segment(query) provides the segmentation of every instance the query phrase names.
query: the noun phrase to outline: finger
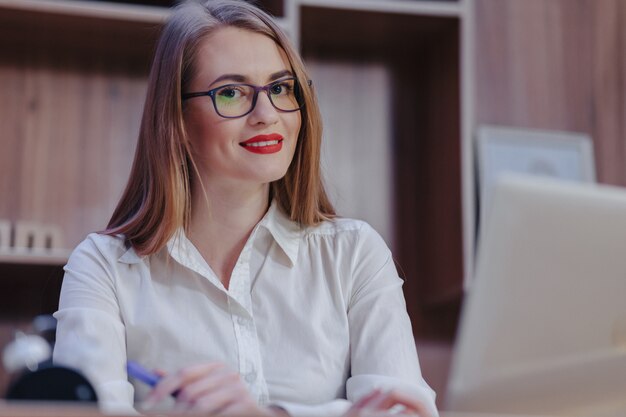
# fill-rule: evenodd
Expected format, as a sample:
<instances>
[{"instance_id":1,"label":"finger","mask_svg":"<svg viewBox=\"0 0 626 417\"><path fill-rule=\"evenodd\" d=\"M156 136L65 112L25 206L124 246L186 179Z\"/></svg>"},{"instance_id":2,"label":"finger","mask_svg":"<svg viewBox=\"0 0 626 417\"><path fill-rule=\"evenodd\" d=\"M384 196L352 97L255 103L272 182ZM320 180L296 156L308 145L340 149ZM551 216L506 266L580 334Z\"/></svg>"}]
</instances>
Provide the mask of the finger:
<instances>
[{"instance_id":1,"label":"finger","mask_svg":"<svg viewBox=\"0 0 626 417\"><path fill-rule=\"evenodd\" d=\"M378 389L375 389L363 397L361 397L358 401L353 404L351 408L362 408L366 406L372 402L375 398L379 397L382 393L382 391Z\"/></svg>"},{"instance_id":2,"label":"finger","mask_svg":"<svg viewBox=\"0 0 626 417\"><path fill-rule=\"evenodd\" d=\"M249 396L245 387L237 385L239 386L222 386L195 401L189 410L193 412L201 412L211 414L222 414L224 410L241 401L246 402Z\"/></svg>"},{"instance_id":3,"label":"finger","mask_svg":"<svg viewBox=\"0 0 626 417\"><path fill-rule=\"evenodd\" d=\"M389 412L382 410L377 410L366 407L364 408L359 408L351 409L345 414L341 417L389 417Z\"/></svg>"},{"instance_id":4,"label":"finger","mask_svg":"<svg viewBox=\"0 0 626 417\"><path fill-rule=\"evenodd\" d=\"M190 383L182 388L177 396L177 400L180 401L194 402L213 391L223 386L234 386L238 384L242 384L239 374L231 371L226 368L217 369L211 373Z\"/></svg>"},{"instance_id":5,"label":"finger","mask_svg":"<svg viewBox=\"0 0 626 417\"><path fill-rule=\"evenodd\" d=\"M368 414L366 410L371 409L369 405L383 394L380 389L374 389L369 393L361 398L352 405L348 411L343 417L360 417L364 416Z\"/></svg>"},{"instance_id":6,"label":"finger","mask_svg":"<svg viewBox=\"0 0 626 417\"><path fill-rule=\"evenodd\" d=\"M149 404L156 404L166 397L176 392L186 385L214 371L226 367L221 363L216 362L205 364L195 365L183 368L180 370L164 377L159 382L147 397L145 402Z\"/></svg>"},{"instance_id":7,"label":"finger","mask_svg":"<svg viewBox=\"0 0 626 417\"><path fill-rule=\"evenodd\" d=\"M424 417L428 417L428 413L426 408L423 403L409 395L398 391L392 390L372 399L367 406L379 410L389 410L398 406L403 406L402 414L410 414L414 413Z\"/></svg>"},{"instance_id":8,"label":"finger","mask_svg":"<svg viewBox=\"0 0 626 417\"><path fill-rule=\"evenodd\" d=\"M286 417L290 417L283 408L281 413L277 413L277 409L263 409L258 406L256 402L249 397L245 398L239 398L227 404L215 414L222 416L236 416L279 417L277 416Z\"/></svg>"}]
</instances>

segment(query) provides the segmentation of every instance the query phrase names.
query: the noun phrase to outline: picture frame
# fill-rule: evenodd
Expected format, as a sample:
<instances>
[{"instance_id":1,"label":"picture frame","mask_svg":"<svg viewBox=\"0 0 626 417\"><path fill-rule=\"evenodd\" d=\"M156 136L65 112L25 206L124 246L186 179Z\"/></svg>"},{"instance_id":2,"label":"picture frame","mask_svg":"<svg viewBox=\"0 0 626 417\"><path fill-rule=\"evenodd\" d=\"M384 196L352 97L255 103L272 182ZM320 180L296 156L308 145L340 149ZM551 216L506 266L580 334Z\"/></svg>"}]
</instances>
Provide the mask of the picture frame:
<instances>
[{"instance_id":1,"label":"picture frame","mask_svg":"<svg viewBox=\"0 0 626 417\"><path fill-rule=\"evenodd\" d=\"M488 216L493 187L500 176L507 174L541 176L587 183L596 182L593 144L590 135L583 133L516 128L500 126L485 125L478 127L476 137L479 187L478 203L479 209L478 230L484 225Z\"/></svg>"}]
</instances>

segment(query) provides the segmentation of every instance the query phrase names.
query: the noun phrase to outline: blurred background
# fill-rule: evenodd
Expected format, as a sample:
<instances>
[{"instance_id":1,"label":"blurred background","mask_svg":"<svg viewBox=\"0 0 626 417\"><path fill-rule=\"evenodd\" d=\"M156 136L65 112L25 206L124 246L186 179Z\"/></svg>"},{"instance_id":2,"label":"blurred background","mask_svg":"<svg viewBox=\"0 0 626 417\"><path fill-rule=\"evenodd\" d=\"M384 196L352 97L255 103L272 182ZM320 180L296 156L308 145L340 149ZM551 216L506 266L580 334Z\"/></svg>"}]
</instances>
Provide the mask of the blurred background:
<instances>
[{"instance_id":1,"label":"blurred background","mask_svg":"<svg viewBox=\"0 0 626 417\"><path fill-rule=\"evenodd\" d=\"M255 2L274 15L302 53L318 95L325 124L323 160L327 186L340 214L369 221L383 236L396 256L426 379L443 395L465 289L471 284L479 207L474 136L479 126L493 125L583 133L591 137L597 182L626 186L626 2L619 0L264 0ZM12 338L16 329L27 329L34 315L55 312L65 260L71 250L89 232L104 228L127 180L139 126L148 72L156 36L174 1L158 0L0 0L0 347ZM0 392L7 380L0 370Z\"/></svg>"}]
</instances>

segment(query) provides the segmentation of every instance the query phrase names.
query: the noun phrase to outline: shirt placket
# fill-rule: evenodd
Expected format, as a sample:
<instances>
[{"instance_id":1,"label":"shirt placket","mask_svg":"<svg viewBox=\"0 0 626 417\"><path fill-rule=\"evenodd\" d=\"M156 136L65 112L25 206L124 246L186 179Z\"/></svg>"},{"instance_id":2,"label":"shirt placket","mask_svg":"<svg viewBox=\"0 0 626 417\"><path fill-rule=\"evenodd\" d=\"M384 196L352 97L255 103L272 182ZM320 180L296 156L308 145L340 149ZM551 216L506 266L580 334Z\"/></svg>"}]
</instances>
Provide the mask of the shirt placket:
<instances>
[{"instance_id":1,"label":"shirt placket","mask_svg":"<svg viewBox=\"0 0 626 417\"><path fill-rule=\"evenodd\" d=\"M252 242L250 238L242 251L233 271L229 286L229 299L228 304L238 349L239 372L248 387L250 392L260 405L268 404L268 392L263 373L260 350L252 307L250 263Z\"/></svg>"}]
</instances>

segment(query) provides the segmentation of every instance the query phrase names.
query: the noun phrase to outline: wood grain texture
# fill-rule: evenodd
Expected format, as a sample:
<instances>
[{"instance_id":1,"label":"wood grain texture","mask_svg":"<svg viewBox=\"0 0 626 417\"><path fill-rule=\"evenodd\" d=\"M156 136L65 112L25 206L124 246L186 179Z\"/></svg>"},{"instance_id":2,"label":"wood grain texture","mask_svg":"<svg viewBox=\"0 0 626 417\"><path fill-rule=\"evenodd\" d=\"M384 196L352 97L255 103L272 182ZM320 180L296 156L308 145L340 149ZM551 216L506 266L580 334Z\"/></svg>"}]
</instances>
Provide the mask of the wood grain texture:
<instances>
[{"instance_id":1,"label":"wood grain texture","mask_svg":"<svg viewBox=\"0 0 626 417\"><path fill-rule=\"evenodd\" d=\"M304 58L319 58L319 62L347 62L347 68L338 79L321 67L328 91L346 91L338 97L349 99L348 105L325 109L343 116L338 124L342 152L352 157L332 164L352 163L343 185L351 189L349 215L371 217L393 248L402 274L406 278L405 293L417 334L425 337L443 327L446 338L451 338L461 296L463 274L461 209L459 61L459 17L393 13L306 6L300 12ZM124 186L130 165L144 94L149 41L155 29L139 23L135 26L111 18L79 17L0 10L1 85L6 88L0 95L0 122L7 128L0 132L0 218L61 224L67 247L73 247L87 232L103 228Z\"/></svg>"},{"instance_id":2,"label":"wood grain texture","mask_svg":"<svg viewBox=\"0 0 626 417\"><path fill-rule=\"evenodd\" d=\"M308 68L313 79L324 123L324 137L322 145L322 165L327 190L339 215L365 220L381 234L389 246L394 245L393 208L392 147L389 105L391 101L389 71L383 63L360 63L308 60Z\"/></svg>"},{"instance_id":3,"label":"wood grain texture","mask_svg":"<svg viewBox=\"0 0 626 417\"><path fill-rule=\"evenodd\" d=\"M451 22L428 43L422 44L410 51L415 60L398 57L395 67L394 116L394 148L396 187L396 230L399 249L396 253L398 263L406 278L405 291L416 335L450 340L454 337L462 294L463 272L462 253L460 103L459 88L460 66L459 62L458 25Z\"/></svg>"},{"instance_id":4,"label":"wood grain texture","mask_svg":"<svg viewBox=\"0 0 626 417\"><path fill-rule=\"evenodd\" d=\"M405 278L404 291L415 334L420 338L439 338L450 340L454 337L462 294L463 274L461 196L461 169L459 19L308 7L302 9L302 46L307 62L317 60L341 62L348 68L354 68L353 74L338 71L334 78L329 67L324 75L325 89L343 91L330 111L334 113L332 123L343 127L336 133L349 136L338 139L348 148L343 152L362 152L360 158L371 162L341 168L351 170L364 180L351 183L356 189L351 194L365 197L362 204L370 204L391 211L394 256L401 276ZM385 163L390 165L391 186L387 193L390 202L385 203L377 200L386 196L377 190L380 182L371 191L367 164L379 164L374 172L385 172ZM381 92L380 85L371 88L366 79L359 81L359 74L373 62L378 62L388 73L388 93ZM382 149L371 146L359 148L362 141L352 133L363 132L367 135L368 129L373 136L387 137L390 148L389 162L375 156ZM389 109L387 115L380 108L380 103L340 106L339 102L360 96L366 101L384 93ZM378 126L389 124L389 134L384 134Z\"/></svg>"},{"instance_id":5,"label":"wood grain texture","mask_svg":"<svg viewBox=\"0 0 626 417\"><path fill-rule=\"evenodd\" d=\"M600 182L622 185L626 185L626 132L625 127L626 63L626 4L621 0L475 0L476 15L476 124L495 124L534 128L583 132L590 134L594 142L598 178Z\"/></svg>"},{"instance_id":6,"label":"wood grain texture","mask_svg":"<svg viewBox=\"0 0 626 417\"><path fill-rule=\"evenodd\" d=\"M73 248L88 232L104 228L127 179L136 140L145 90L145 78L109 70L104 64L95 65L66 61L59 62L57 57L35 55L5 61L0 68L0 82L5 88L0 96L0 162L1 166L0 193L0 217L13 221L26 220L59 225L63 230L65 245Z\"/></svg>"}]
</instances>

